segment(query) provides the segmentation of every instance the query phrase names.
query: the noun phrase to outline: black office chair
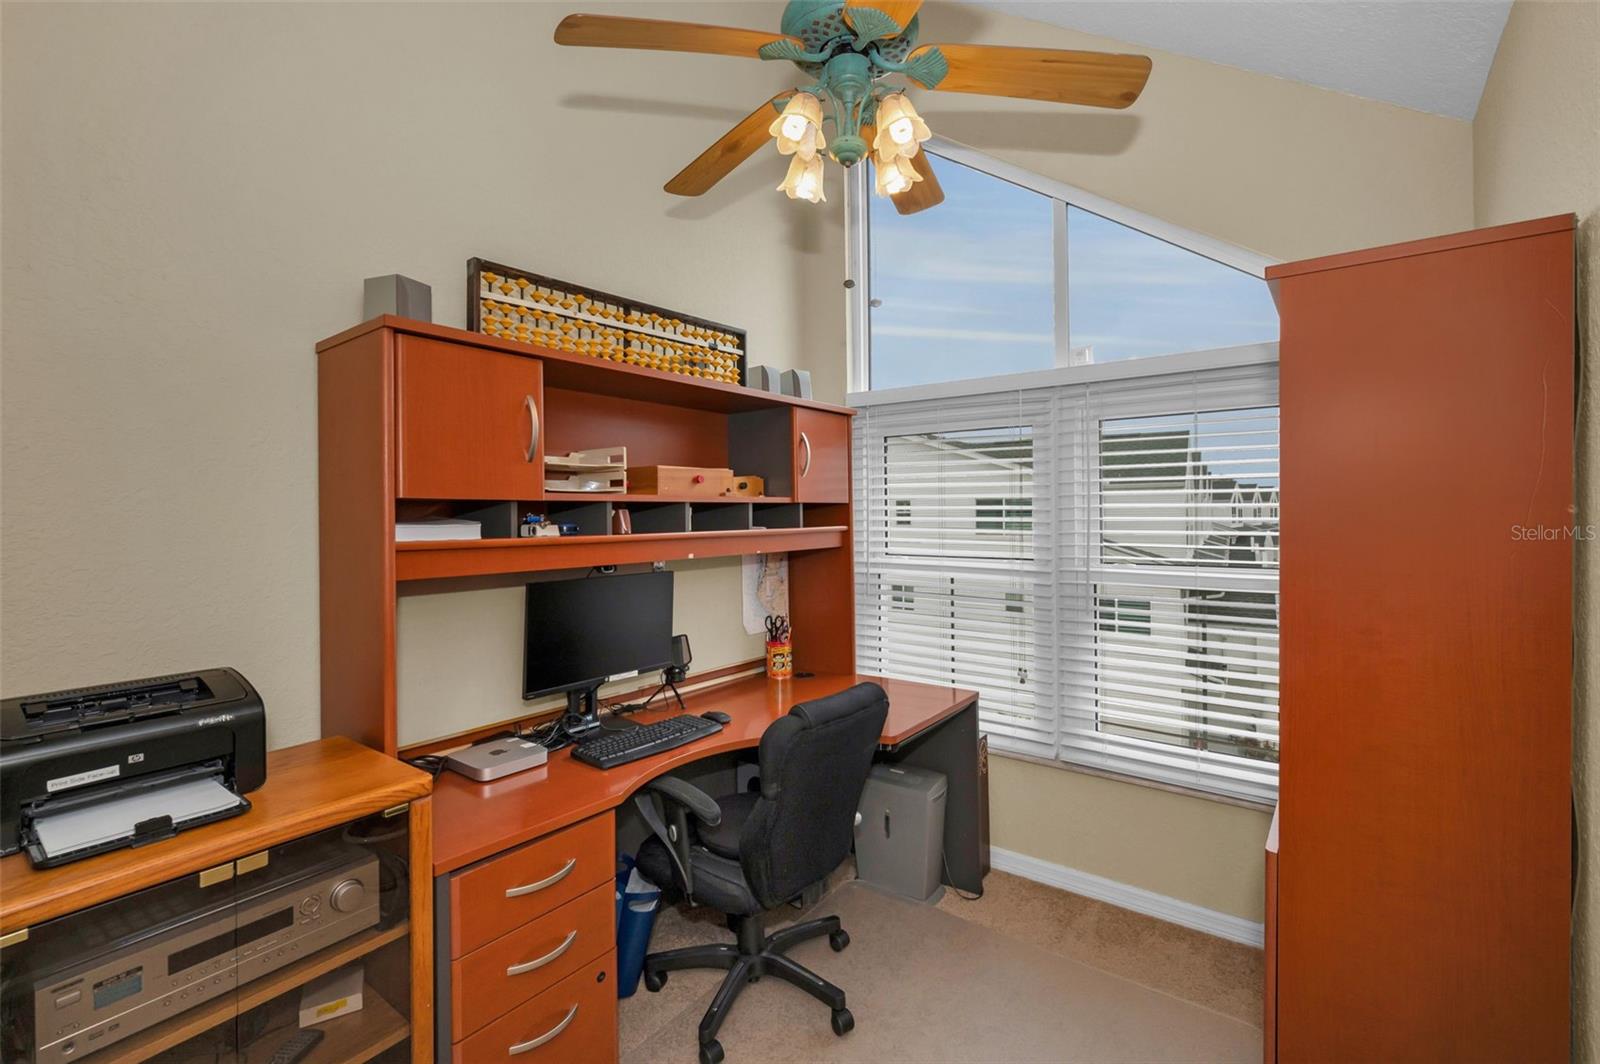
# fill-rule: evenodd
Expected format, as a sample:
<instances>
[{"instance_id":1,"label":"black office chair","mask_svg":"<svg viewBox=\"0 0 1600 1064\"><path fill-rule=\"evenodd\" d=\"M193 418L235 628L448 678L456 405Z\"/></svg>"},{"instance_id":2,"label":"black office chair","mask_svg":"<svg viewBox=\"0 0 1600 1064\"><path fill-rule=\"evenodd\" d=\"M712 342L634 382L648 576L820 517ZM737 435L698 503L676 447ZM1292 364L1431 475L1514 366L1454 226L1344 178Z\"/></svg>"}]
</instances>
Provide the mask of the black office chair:
<instances>
[{"instance_id":1,"label":"black office chair","mask_svg":"<svg viewBox=\"0 0 1600 1064\"><path fill-rule=\"evenodd\" d=\"M643 977L648 990L659 991L672 970L714 967L728 972L699 1026L700 1064L717 1064L725 1056L716 1036L734 1001L747 984L768 973L793 984L830 1007L833 1031L842 1036L855 1026L844 991L784 955L785 949L827 933L834 951L843 951L850 939L835 915L764 933L763 911L792 899L827 876L850 854L856 811L888 710L887 694L877 684L865 683L826 698L797 705L766 729L760 744L760 791L714 799L682 780L664 776L651 782L635 800L655 834L639 850L638 866L648 878L727 915L738 945L710 944L651 954L645 958Z\"/></svg>"}]
</instances>

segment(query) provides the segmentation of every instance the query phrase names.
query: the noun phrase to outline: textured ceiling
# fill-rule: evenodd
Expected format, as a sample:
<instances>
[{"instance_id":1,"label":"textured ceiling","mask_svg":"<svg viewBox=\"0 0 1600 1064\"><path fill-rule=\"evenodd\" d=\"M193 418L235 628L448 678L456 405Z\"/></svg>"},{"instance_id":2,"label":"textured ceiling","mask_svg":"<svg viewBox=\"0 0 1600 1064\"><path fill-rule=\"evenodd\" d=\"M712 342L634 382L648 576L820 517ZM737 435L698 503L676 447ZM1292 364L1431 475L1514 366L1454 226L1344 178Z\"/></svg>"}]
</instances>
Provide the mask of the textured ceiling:
<instances>
[{"instance_id":1,"label":"textured ceiling","mask_svg":"<svg viewBox=\"0 0 1600 1064\"><path fill-rule=\"evenodd\" d=\"M1437 114L1470 120L1475 113L1511 5L1510 0L975 0L978 6L1153 48L1272 75Z\"/></svg>"}]
</instances>

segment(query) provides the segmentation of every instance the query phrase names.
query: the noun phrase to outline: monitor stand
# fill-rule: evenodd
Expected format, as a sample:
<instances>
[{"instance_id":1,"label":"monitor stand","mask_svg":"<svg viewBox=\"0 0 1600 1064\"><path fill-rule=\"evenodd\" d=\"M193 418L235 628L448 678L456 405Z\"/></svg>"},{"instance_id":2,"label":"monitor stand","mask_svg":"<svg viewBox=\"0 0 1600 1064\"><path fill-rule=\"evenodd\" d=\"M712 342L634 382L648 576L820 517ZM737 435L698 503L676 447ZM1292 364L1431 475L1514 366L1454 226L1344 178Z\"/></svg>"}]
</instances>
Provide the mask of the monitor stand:
<instances>
[{"instance_id":1,"label":"monitor stand","mask_svg":"<svg viewBox=\"0 0 1600 1064\"><path fill-rule=\"evenodd\" d=\"M598 696L599 684L589 686L567 692L567 709L563 719L562 730L573 743L580 743L597 737L603 732L619 731L639 726L636 722L623 717L609 716L603 719L599 716Z\"/></svg>"}]
</instances>

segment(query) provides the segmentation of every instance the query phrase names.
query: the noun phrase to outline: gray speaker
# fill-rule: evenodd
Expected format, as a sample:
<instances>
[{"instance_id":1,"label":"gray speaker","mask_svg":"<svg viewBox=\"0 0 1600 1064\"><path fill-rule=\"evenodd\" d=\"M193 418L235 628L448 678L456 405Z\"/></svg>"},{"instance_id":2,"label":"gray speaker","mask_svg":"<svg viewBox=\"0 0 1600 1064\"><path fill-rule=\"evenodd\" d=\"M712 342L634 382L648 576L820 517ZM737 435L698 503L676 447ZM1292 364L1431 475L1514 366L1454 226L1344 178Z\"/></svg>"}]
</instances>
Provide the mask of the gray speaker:
<instances>
[{"instance_id":1,"label":"gray speaker","mask_svg":"<svg viewBox=\"0 0 1600 1064\"><path fill-rule=\"evenodd\" d=\"M788 396L808 399L812 398L811 376L809 371L789 369L782 372L781 377L781 393Z\"/></svg>"},{"instance_id":2,"label":"gray speaker","mask_svg":"<svg viewBox=\"0 0 1600 1064\"><path fill-rule=\"evenodd\" d=\"M397 274L365 278L363 321L384 315L393 315L431 323L431 287L419 281Z\"/></svg>"},{"instance_id":3,"label":"gray speaker","mask_svg":"<svg viewBox=\"0 0 1600 1064\"><path fill-rule=\"evenodd\" d=\"M745 383L747 387L774 393L781 393L781 384L779 370L763 365L747 365Z\"/></svg>"}]
</instances>

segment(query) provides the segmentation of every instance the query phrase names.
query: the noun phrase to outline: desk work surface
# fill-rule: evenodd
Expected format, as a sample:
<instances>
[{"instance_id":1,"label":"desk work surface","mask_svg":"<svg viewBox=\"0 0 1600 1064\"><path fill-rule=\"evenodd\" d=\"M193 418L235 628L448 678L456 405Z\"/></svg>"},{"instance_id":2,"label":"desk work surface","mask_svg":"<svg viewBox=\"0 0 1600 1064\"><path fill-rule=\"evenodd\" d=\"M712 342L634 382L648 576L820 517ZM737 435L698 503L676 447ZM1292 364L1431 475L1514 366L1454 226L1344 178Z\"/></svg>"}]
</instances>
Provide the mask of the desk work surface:
<instances>
[{"instance_id":1,"label":"desk work surface","mask_svg":"<svg viewBox=\"0 0 1600 1064\"><path fill-rule=\"evenodd\" d=\"M200 870L430 793L431 781L427 774L346 738L335 737L268 752L266 783L246 796L253 807L244 814L178 833L175 837L145 846L120 850L49 869L34 869L22 853L0 859L0 930L7 933Z\"/></svg>"},{"instance_id":2,"label":"desk work surface","mask_svg":"<svg viewBox=\"0 0 1600 1064\"><path fill-rule=\"evenodd\" d=\"M434 874L441 875L622 804L645 782L681 766L720 753L757 747L766 728L798 703L821 698L867 681L882 684L891 704L881 737L881 746L892 749L971 706L978 699L975 691L870 676L824 674L775 682L760 674L711 687L684 696L686 711L693 715L717 709L733 717L721 731L696 742L604 771L572 760L572 747L553 752L545 765L488 783L476 783L451 772L440 774L434 793ZM665 693L652 710L629 716L643 724L681 712L675 700Z\"/></svg>"}]
</instances>

